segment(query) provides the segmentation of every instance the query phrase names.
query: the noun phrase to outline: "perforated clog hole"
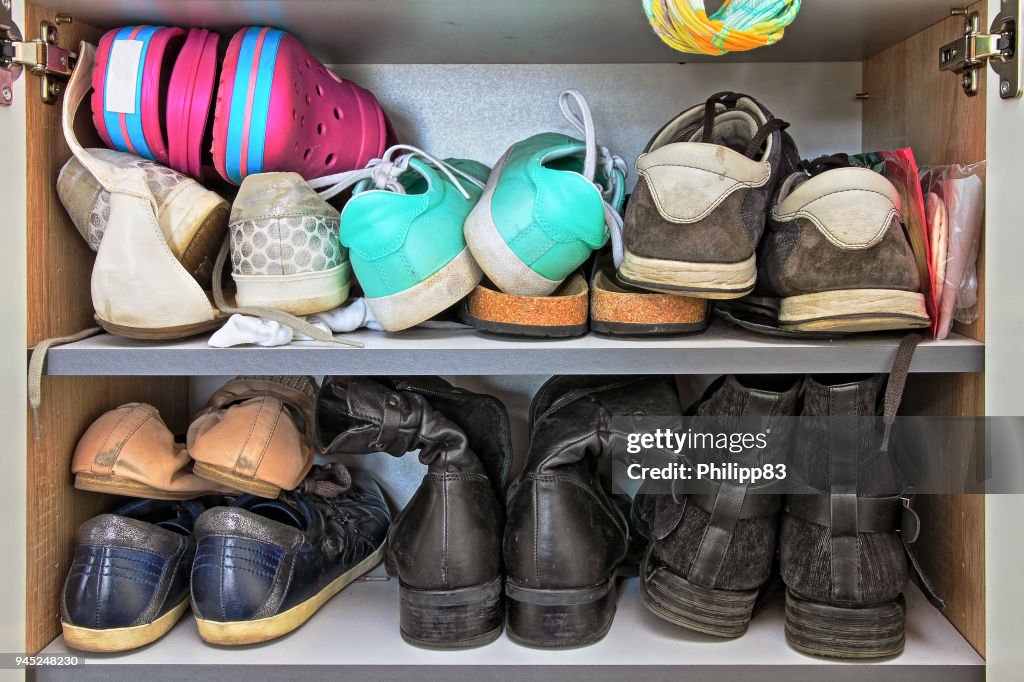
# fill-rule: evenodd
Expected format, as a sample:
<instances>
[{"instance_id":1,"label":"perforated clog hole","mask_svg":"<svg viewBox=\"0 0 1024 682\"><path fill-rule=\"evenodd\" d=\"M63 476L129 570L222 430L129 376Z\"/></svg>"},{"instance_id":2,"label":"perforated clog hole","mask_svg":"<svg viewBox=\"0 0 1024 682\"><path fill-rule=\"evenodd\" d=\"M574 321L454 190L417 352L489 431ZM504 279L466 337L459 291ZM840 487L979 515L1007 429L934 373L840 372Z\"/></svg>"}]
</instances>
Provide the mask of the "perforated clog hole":
<instances>
[{"instance_id":1,"label":"perforated clog hole","mask_svg":"<svg viewBox=\"0 0 1024 682\"><path fill-rule=\"evenodd\" d=\"M305 126L305 122L306 120L304 114L300 119L300 128L304 128Z\"/></svg>"},{"instance_id":2,"label":"perforated clog hole","mask_svg":"<svg viewBox=\"0 0 1024 682\"><path fill-rule=\"evenodd\" d=\"M334 153L329 153L325 160L325 166L329 167L333 165L336 157Z\"/></svg>"},{"instance_id":3,"label":"perforated clog hole","mask_svg":"<svg viewBox=\"0 0 1024 682\"><path fill-rule=\"evenodd\" d=\"M339 108L335 107L333 110L333 114L335 119L337 120L341 120L344 118L344 114Z\"/></svg>"},{"instance_id":4,"label":"perforated clog hole","mask_svg":"<svg viewBox=\"0 0 1024 682\"><path fill-rule=\"evenodd\" d=\"M305 64L307 68L312 68L312 64L311 60L307 58L305 61Z\"/></svg>"},{"instance_id":5,"label":"perforated clog hole","mask_svg":"<svg viewBox=\"0 0 1024 682\"><path fill-rule=\"evenodd\" d=\"M310 106L312 101L310 96L307 94L305 97L305 101L307 106Z\"/></svg>"},{"instance_id":6,"label":"perforated clog hole","mask_svg":"<svg viewBox=\"0 0 1024 682\"><path fill-rule=\"evenodd\" d=\"M303 159L307 161L311 158L312 153L311 149L307 148L304 153L303 155Z\"/></svg>"},{"instance_id":7,"label":"perforated clog hole","mask_svg":"<svg viewBox=\"0 0 1024 682\"><path fill-rule=\"evenodd\" d=\"M297 112L294 108L291 113L292 119L293 121L297 120Z\"/></svg>"},{"instance_id":8,"label":"perforated clog hole","mask_svg":"<svg viewBox=\"0 0 1024 682\"><path fill-rule=\"evenodd\" d=\"M326 127L323 123L319 123L317 126L317 134L323 136L326 132Z\"/></svg>"},{"instance_id":9,"label":"perforated clog hole","mask_svg":"<svg viewBox=\"0 0 1024 682\"><path fill-rule=\"evenodd\" d=\"M324 95L324 91L321 85L317 84L315 87L316 92L319 97L323 97Z\"/></svg>"}]
</instances>

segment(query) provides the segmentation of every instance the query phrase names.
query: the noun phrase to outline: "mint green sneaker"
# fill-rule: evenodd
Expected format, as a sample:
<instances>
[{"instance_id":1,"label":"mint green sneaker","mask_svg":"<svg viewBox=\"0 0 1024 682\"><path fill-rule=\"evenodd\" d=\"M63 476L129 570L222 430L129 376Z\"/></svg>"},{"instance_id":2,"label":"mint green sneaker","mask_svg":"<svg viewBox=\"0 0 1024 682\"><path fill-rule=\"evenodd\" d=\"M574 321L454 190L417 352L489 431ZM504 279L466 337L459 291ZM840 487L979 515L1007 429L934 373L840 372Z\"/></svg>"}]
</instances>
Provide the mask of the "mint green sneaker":
<instances>
[{"instance_id":1,"label":"mint green sneaker","mask_svg":"<svg viewBox=\"0 0 1024 682\"><path fill-rule=\"evenodd\" d=\"M463 233L464 221L480 197L489 168L478 162L463 160L439 160L414 147L398 144L363 169L321 178L310 182L326 200L353 186L353 195L341 211L340 242L347 248L354 273L362 288L370 310L386 331L399 331L425 321L466 297L482 278L482 272L468 248Z\"/></svg>"},{"instance_id":2,"label":"mint green sneaker","mask_svg":"<svg viewBox=\"0 0 1024 682\"><path fill-rule=\"evenodd\" d=\"M603 246L611 235L617 238L627 170L624 161L597 144L590 110L585 99L577 90L561 92L560 106L564 115L584 136L583 140L557 133L543 133L514 144L499 161L489 176L481 198L465 223L465 236L470 249L485 274L504 293L521 296L546 296L552 293L564 279L582 265L593 251ZM582 121L570 108L570 100L575 101L582 114Z\"/></svg>"}]
</instances>

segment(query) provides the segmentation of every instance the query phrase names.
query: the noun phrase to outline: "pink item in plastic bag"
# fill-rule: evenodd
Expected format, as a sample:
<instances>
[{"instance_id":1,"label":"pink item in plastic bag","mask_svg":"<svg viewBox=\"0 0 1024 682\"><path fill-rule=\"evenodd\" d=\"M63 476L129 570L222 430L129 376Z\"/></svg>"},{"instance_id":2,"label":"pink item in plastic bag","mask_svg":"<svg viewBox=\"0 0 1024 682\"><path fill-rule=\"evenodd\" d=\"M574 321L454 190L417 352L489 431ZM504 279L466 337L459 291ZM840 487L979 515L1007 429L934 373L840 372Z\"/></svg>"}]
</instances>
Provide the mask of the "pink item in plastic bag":
<instances>
[{"instance_id":1,"label":"pink item in plastic bag","mask_svg":"<svg viewBox=\"0 0 1024 682\"><path fill-rule=\"evenodd\" d=\"M204 144L217 78L219 63L218 53L219 35L203 29L191 29L178 57L169 83L166 116L168 140L169 166L198 180L202 180Z\"/></svg>"},{"instance_id":2,"label":"pink item in plastic bag","mask_svg":"<svg viewBox=\"0 0 1024 682\"><path fill-rule=\"evenodd\" d=\"M309 179L363 167L395 142L390 123L373 94L351 82L340 79L314 58L298 39L282 31L267 27L251 27L239 31L230 41L220 78L213 133L213 155L217 170L227 180L238 185L249 174L274 171L293 171Z\"/></svg>"}]
</instances>

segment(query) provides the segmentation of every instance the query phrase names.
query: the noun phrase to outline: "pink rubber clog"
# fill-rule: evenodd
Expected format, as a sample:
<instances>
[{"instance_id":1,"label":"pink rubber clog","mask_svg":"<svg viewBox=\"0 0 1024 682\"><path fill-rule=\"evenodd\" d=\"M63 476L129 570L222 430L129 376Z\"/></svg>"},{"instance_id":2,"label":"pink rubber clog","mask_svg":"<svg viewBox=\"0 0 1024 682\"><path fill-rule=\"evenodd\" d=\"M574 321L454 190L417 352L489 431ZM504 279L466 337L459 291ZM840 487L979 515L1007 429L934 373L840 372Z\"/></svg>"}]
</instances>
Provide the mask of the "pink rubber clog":
<instances>
[{"instance_id":1,"label":"pink rubber clog","mask_svg":"<svg viewBox=\"0 0 1024 682\"><path fill-rule=\"evenodd\" d=\"M96 54L96 66L93 73L92 111L94 124L105 144L113 149L131 153L167 165L168 152L164 126L164 109L167 98L167 86L171 69L184 41L185 31L174 27L132 26L109 31L101 39Z\"/></svg>"},{"instance_id":2,"label":"pink rubber clog","mask_svg":"<svg viewBox=\"0 0 1024 682\"><path fill-rule=\"evenodd\" d=\"M267 27L250 27L240 31L230 41L220 78L213 131L213 155L216 169L227 180L238 185L248 175L262 172L291 171L310 179L363 167L395 142L390 123L373 94L351 82L340 79L313 57L298 39L282 31Z\"/></svg>"}]
</instances>

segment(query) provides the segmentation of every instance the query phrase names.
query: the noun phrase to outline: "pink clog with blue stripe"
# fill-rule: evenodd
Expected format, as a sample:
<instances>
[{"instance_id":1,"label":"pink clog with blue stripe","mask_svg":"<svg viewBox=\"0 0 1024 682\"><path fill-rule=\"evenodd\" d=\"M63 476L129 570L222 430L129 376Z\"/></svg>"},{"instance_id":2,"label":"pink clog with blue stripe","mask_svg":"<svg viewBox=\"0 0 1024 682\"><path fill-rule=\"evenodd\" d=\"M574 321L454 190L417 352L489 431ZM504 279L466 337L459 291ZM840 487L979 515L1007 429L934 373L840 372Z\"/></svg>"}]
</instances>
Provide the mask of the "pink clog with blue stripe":
<instances>
[{"instance_id":1,"label":"pink clog with blue stripe","mask_svg":"<svg viewBox=\"0 0 1024 682\"><path fill-rule=\"evenodd\" d=\"M218 172L228 181L238 185L249 174L276 171L298 172L306 180L364 167L371 160L380 156L394 141L390 123L373 94L351 82L340 79L313 57L298 39L283 31L267 27L249 27L238 32L229 44L220 77L213 132L213 158Z\"/></svg>"},{"instance_id":2,"label":"pink clog with blue stripe","mask_svg":"<svg viewBox=\"0 0 1024 682\"><path fill-rule=\"evenodd\" d=\"M96 54L96 67L93 73L92 111L94 124L107 147L141 156L167 166L168 152L164 122L164 112L169 74L184 41L185 31L175 27L131 26L108 31L101 39Z\"/></svg>"}]
</instances>

